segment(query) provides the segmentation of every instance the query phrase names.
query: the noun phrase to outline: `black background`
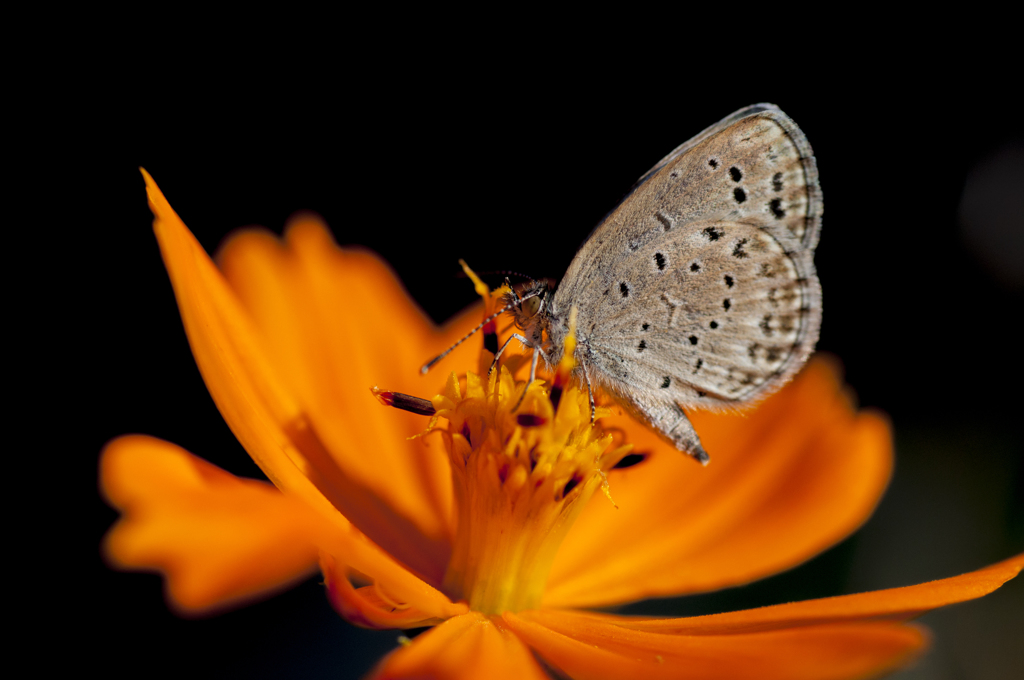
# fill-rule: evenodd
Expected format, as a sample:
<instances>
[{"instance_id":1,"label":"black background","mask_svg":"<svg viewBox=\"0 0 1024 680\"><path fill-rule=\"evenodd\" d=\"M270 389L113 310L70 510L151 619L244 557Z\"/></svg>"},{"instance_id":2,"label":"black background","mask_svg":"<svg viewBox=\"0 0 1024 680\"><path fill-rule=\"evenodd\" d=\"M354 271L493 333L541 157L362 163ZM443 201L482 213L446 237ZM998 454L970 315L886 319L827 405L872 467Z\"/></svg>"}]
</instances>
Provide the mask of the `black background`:
<instances>
[{"instance_id":1,"label":"black background","mask_svg":"<svg viewBox=\"0 0 1024 680\"><path fill-rule=\"evenodd\" d=\"M1007 60L958 54L945 59L918 50L880 55L864 46L793 68L796 55L743 58L733 49L713 59L676 59L656 68L634 57L600 58L593 49L556 62L527 64L512 54L499 65L453 49L443 57L407 52L400 65L389 67L381 53L264 42L199 67L182 45L169 57L157 43L108 53L102 61L68 62L46 91L26 141L39 147L29 177L35 191L15 265L30 268L18 286L32 328L27 344L49 358L33 381L32 411L57 417L36 428L48 445L29 466L48 475L55 491L36 513L43 526L40 560L57 569L37 586L54 596L34 612L43 622L89 642L74 663L128 676L150 670L244 677L356 677L395 645L396 631L368 632L350 626L332 612L316 579L265 602L203 621L177 619L164 606L158 576L110 572L99 558L100 538L117 516L96 493L96 459L105 441L135 431L168 439L239 475L261 476L218 415L192 359L155 240L138 165L146 167L185 222L210 253L235 228L257 224L279 233L290 214L303 208L321 213L340 243L368 246L389 261L413 297L439 322L475 300L470 284L457 276L460 256L478 270L510 269L559 278L586 234L642 173L676 145L739 107L761 101L775 102L801 126L816 151L826 205L817 263L825 296L820 349L839 356L862 405L888 412L897 432L897 469L890 491L862 532L801 568L759 584L718 594L631 607L628 611L687 615L920 582L977 568L1024 550L1021 415L1021 290L1000 282L966 246L958 225L957 208L969 173L992 154L1023 139ZM1018 644L1024 630L1024 588L1016 581L987 599L928 616L937 648L905 677L998 678L1024 664Z\"/></svg>"}]
</instances>

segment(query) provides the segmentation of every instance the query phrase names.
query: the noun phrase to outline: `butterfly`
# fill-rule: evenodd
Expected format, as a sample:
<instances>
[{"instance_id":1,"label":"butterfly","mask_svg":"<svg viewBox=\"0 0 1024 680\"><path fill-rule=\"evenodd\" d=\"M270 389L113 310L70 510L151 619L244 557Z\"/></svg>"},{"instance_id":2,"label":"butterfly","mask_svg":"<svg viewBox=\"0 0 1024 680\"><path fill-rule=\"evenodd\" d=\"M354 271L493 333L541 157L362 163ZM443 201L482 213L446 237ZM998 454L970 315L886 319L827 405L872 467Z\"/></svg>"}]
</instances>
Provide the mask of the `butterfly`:
<instances>
[{"instance_id":1,"label":"butterfly","mask_svg":"<svg viewBox=\"0 0 1024 680\"><path fill-rule=\"evenodd\" d=\"M744 107L679 146L643 175L625 197L588 236L556 289L536 281L520 292L507 293L502 311L512 313L518 331L498 351L495 362L513 338L533 351L531 381L535 375L538 355L552 366L563 356L571 309L576 308L576 376L589 385L593 412L593 385L600 386L634 416L676 447L706 465L709 458L684 409L720 409L751 404L778 389L798 371L816 346L821 320L821 290L812 260L821 224L822 200L815 160L804 134L788 116L771 103Z\"/></svg>"}]
</instances>

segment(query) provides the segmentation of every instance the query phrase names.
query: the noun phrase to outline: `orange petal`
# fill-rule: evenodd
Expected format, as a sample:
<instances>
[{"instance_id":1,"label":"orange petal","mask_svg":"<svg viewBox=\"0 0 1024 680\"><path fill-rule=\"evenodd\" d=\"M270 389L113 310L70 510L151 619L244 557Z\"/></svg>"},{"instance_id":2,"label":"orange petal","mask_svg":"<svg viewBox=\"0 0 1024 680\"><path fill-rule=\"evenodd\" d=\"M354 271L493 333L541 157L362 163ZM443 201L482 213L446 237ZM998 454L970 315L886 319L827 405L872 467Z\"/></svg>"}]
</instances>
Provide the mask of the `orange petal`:
<instances>
[{"instance_id":1,"label":"orange petal","mask_svg":"<svg viewBox=\"0 0 1024 680\"><path fill-rule=\"evenodd\" d=\"M1019 573L1024 564L1024 554L964 575L913 586L707 616L675 619L628 617L572 611L545 610L503 615L512 630L551 663L574 678L684 677L691 678L851 678L875 675L903 664L925 645L924 632L901 622L928 610L986 595Z\"/></svg>"},{"instance_id":2,"label":"orange petal","mask_svg":"<svg viewBox=\"0 0 1024 680\"><path fill-rule=\"evenodd\" d=\"M663 678L728 679L756 678L760 680L783 679L832 680L869 677L904 664L926 645L926 633L913 626L883 622L864 622L853 624L839 624L731 635L676 635L630 629L604 618L550 611L533 611L502 615L510 629L553 666L575 679Z\"/></svg>"},{"instance_id":3,"label":"orange petal","mask_svg":"<svg viewBox=\"0 0 1024 680\"><path fill-rule=\"evenodd\" d=\"M696 635L742 633L798 627L872 620L904 621L933 609L978 598L990 593L1018 575L1024 565L1024 553L990 566L958 576L905 587L777 605L742 611L678 619L648 619L565 613L564 616L597 616L637 630L665 633Z\"/></svg>"},{"instance_id":4,"label":"orange petal","mask_svg":"<svg viewBox=\"0 0 1024 680\"><path fill-rule=\"evenodd\" d=\"M417 637L411 644L393 652L383 660L371 676L375 680L395 678L431 678L437 680L464 678L469 679L484 678L496 680L547 680L547 676L530 652L500 619L492 620L477 612L473 612L449 620Z\"/></svg>"},{"instance_id":5,"label":"orange petal","mask_svg":"<svg viewBox=\"0 0 1024 680\"><path fill-rule=\"evenodd\" d=\"M237 478L170 443L137 434L116 439L106 446L101 457L101 489L109 503L125 514L105 538L105 554L115 566L126 569L156 570L165 573L168 600L183 613L197 613L239 602L281 588L309 574L315 568L317 557L316 537L324 528L323 520L302 503L288 497L266 482Z\"/></svg>"},{"instance_id":6,"label":"orange petal","mask_svg":"<svg viewBox=\"0 0 1024 680\"><path fill-rule=\"evenodd\" d=\"M373 580L379 591L421 613L423 619L440 620L466 612L465 604L453 604L445 595L421 580L350 525L337 527L300 501L284 495L265 482L238 478L165 441L135 434L112 441L101 455L101 490L111 504L126 515L109 533L104 548L111 563L122 568L156 570L166 574L170 603L185 613L207 610L276 589L310 572L316 563L319 546L322 565L330 565L328 580L351 569Z\"/></svg>"},{"instance_id":7,"label":"orange petal","mask_svg":"<svg viewBox=\"0 0 1024 680\"><path fill-rule=\"evenodd\" d=\"M741 414L695 413L692 418L712 461L703 469L624 416L610 418L602 425L623 428L637 451L650 454L640 466L610 473L610 490L619 510L596 495L563 543L552 572L544 605L558 607L598 606L657 596L710 590L749 582L799 564L849 535L871 515L888 482L892 467L891 437L886 420L871 412L856 413L841 390L836 369L826 361L815 357L796 380L752 411Z\"/></svg>"},{"instance_id":8,"label":"orange petal","mask_svg":"<svg viewBox=\"0 0 1024 680\"><path fill-rule=\"evenodd\" d=\"M446 457L409 438L425 429L425 418L395 409L382 408L367 391L373 385L430 398L440 388L443 374L422 378L419 369L441 343L449 342L414 304L388 266L368 251L339 249L325 226L317 218L307 216L294 220L287 229L284 243L265 231L241 231L226 242L217 257L220 268L258 328L280 374L301 403L315 431L338 466L356 482L368 488L437 541L451 542L451 480Z\"/></svg>"},{"instance_id":9,"label":"orange petal","mask_svg":"<svg viewBox=\"0 0 1024 680\"><path fill-rule=\"evenodd\" d=\"M308 406L287 377L289 365L271 352L260 330L216 267L171 208L149 175L143 171L155 219L154 228L171 278L193 353L213 398L235 435L269 478L282 490L301 498L344 531L348 528L346 517L381 546L417 572L437 582L441 577L449 550L447 537L438 533L443 522L426 506L419 507L423 515L408 516L409 506L394 508L392 496L381 496L344 468L340 468L317 428L324 424L313 420ZM387 448L387 435L394 430L376 431L377 440L360 442L359 456L372 461L380 448ZM331 427L348 427L353 432L364 431L366 424L357 418L342 418ZM365 383L357 386L368 402L374 402ZM353 336L361 331L353 320ZM423 458L432 452L420 449ZM379 474L393 472L382 467Z\"/></svg>"}]
</instances>

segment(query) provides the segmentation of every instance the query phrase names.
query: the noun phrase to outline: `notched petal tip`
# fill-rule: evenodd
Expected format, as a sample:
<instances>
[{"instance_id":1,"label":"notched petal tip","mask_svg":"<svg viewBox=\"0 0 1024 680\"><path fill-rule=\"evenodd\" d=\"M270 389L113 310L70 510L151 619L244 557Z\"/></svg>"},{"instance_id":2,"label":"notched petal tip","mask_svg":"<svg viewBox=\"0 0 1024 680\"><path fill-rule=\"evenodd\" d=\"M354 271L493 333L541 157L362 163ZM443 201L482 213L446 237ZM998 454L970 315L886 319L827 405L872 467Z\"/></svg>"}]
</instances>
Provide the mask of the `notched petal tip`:
<instances>
[{"instance_id":1,"label":"notched petal tip","mask_svg":"<svg viewBox=\"0 0 1024 680\"><path fill-rule=\"evenodd\" d=\"M113 567L128 570L153 571L164 574L168 602L180 615L205 615L257 599L279 590L312 573L316 565L317 539L325 529L319 516L265 482L238 478L167 442L135 434L117 439L106 446L100 459L100 487L105 499L124 514L104 539L104 556Z\"/></svg>"}]
</instances>

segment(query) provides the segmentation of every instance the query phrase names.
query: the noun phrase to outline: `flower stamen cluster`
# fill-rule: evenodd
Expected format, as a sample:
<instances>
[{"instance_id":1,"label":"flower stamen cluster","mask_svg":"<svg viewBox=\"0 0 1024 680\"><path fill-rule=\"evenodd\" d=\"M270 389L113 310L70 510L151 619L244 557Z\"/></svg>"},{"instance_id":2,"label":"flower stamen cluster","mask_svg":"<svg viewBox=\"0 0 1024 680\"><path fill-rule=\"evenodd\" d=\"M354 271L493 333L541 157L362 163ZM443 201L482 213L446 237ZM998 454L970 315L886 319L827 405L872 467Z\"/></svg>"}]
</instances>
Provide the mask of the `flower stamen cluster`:
<instances>
[{"instance_id":1,"label":"flower stamen cluster","mask_svg":"<svg viewBox=\"0 0 1024 680\"><path fill-rule=\"evenodd\" d=\"M443 393L433 400L438 416L447 420L447 427L439 428L451 462L457 518L455 543L442 590L454 600L465 599L473 610L494 614L538 607L555 554L570 526L596 489L607 483L605 473L629 452L630 446L612 447L613 437L591 424L588 396L575 387L567 388L555 408L541 380L518 384L504 366L485 380L470 372L462 383L451 373Z\"/></svg>"}]
</instances>

